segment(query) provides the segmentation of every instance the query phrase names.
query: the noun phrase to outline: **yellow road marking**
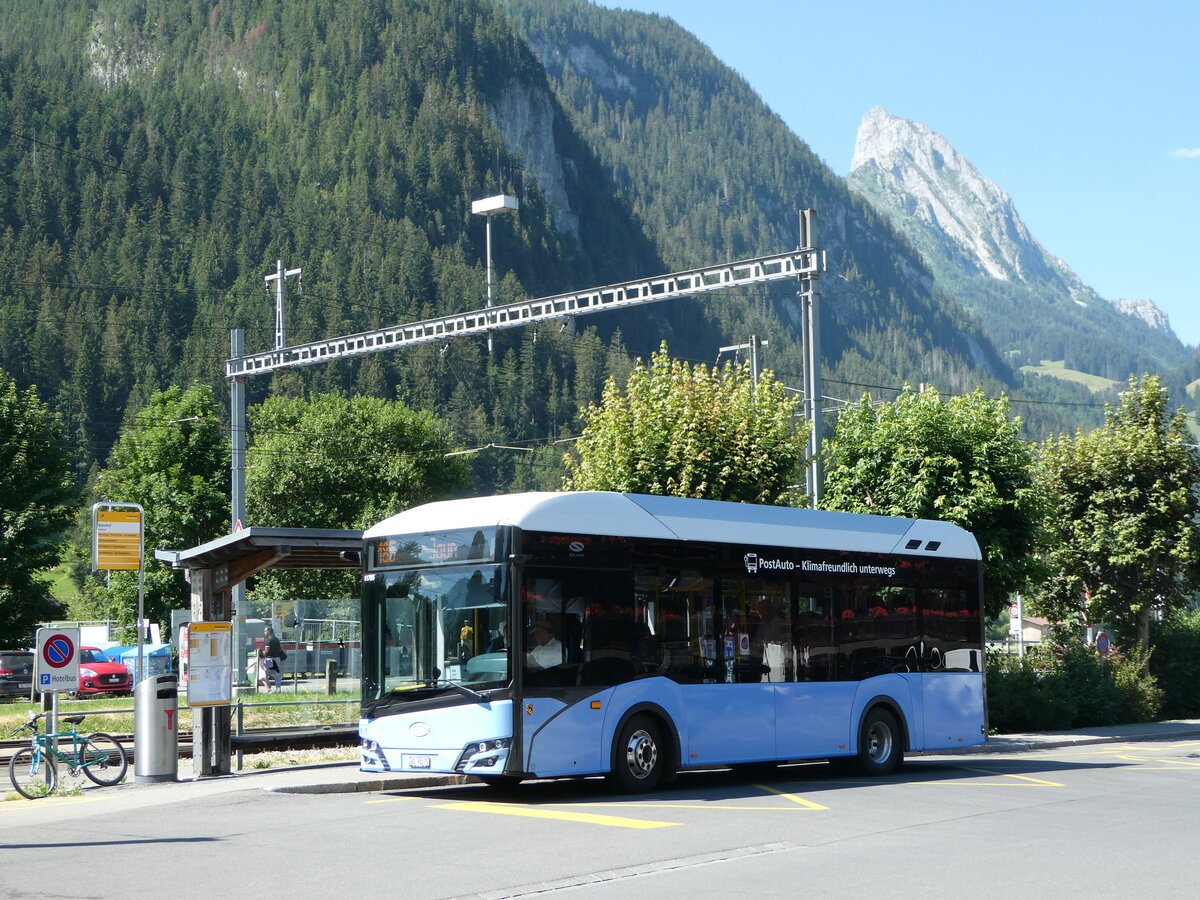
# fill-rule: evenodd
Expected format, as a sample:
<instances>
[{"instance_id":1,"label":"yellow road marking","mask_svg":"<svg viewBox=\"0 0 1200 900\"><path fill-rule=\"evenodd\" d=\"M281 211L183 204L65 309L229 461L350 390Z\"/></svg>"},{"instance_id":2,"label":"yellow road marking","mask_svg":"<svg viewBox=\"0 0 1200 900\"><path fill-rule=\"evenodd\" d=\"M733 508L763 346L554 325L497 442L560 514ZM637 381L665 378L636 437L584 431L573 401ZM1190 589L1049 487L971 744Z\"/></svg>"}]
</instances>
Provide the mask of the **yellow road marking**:
<instances>
[{"instance_id":1,"label":"yellow road marking","mask_svg":"<svg viewBox=\"0 0 1200 900\"><path fill-rule=\"evenodd\" d=\"M1116 758L1125 760L1143 762L1168 763L1175 766L1196 767L1200 767L1200 762L1195 762L1182 760L1164 759L1156 757L1148 757L1128 755L1120 755Z\"/></svg>"},{"instance_id":2,"label":"yellow road marking","mask_svg":"<svg viewBox=\"0 0 1200 900\"><path fill-rule=\"evenodd\" d=\"M533 808L495 803L466 801L462 802L435 805L431 808L486 813L576 822L613 827L640 829L650 829L675 826L681 823L642 820L622 817Z\"/></svg>"},{"instance_id":3,"label":"yellow road marking","mask_svg":"<svg viewBox=\"0 0 1200 900\"><path fill-rule=\"evenodd\" d=\"M108 798L96 797L61 797L50 796L32 800L14 798L10 801L0 803L0 810L7 809L27 809L34 806L42 808L56 807L98 802Z\"/></svg>"},{"instance_id":4,"label":"yellow road marking","mask_svg":"<svg viewBox=\"0 0 1200 900\"><path fill-rule=\"evenodd\" d=\"M799 811L793 807L783 806L731 806L716 801L708 803L642 803L639 807L650 809L701 809L714 812L725 811L787 812ZM591 807L608 808L609 804L570 804L574 807ZM810 808L817 809L828 809L814 804ZM802 803L808 803L808 801L798 801Z\"/></svg>"},{"instance_id":5,"label":"yellow road marking","mask_svg":"<svg viewBox=\"0 0 1200 900\"><path fill-rule=\"evenodd\" d=\"M816 810L827 810L827 807L805 799L798 796L792 793L779 790L768 785L754 784L753 786L762 790L775 794L807 809Z\"/></svg>"},{"instance_id":6,"label":"yellow road marking","mask_svg":"<svg viewBox=\"0 0 1200 900\"><path fill-rule=\"evenodd\" d=\"M964 770L971 771L1029 782L1036 785L1061 787L1065 785L1061 783L1010 773L997 772L997 771L964 766Z\"/></svg>"}]
</instances>

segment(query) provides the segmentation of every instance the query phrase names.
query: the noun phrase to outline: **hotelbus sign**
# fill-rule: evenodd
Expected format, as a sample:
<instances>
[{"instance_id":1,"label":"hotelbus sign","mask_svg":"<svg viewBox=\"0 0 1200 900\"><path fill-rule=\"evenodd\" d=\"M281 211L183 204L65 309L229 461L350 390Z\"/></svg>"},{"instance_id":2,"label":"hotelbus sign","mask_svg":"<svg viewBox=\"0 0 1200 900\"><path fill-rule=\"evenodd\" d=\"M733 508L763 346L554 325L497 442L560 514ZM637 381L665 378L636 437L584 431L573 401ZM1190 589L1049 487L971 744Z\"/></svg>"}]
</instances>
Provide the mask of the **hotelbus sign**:
<instances>
[{"instance_id":1,"label":"hotelbus sign","mask_svg":"<svg viewBox=\"0 0 1200 900\"><path fill-rule=\"evenodd\" d=\"M80 631L79 627L61 628L46 628L37 630L34 680L36 689L41 693L53 693L78 690L79 682L79 653Z\"/></svg>"}]
</instances>

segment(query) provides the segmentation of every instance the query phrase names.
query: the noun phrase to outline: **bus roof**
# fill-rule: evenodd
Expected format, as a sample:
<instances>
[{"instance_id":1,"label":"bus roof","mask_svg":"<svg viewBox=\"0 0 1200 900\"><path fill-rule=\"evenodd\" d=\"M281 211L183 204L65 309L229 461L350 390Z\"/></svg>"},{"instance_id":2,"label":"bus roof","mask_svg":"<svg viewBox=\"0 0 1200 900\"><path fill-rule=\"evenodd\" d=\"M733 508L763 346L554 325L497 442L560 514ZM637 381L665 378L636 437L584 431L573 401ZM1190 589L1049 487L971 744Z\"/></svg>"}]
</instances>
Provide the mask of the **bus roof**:
<instances>
[{"instance_id":1,"label":"bus roof","mask_svg":"<svg viewBox=\"0 0 1200 900\"><path fill-rule=\"evenodd\" d=\"M529 531L632 537L901 554L980 560L978 544L968 531L946 522L681 498L605 492L532 492L435 502L415 507L382 521L365 532L364 538L510 525Z\"/></svg>"}]
</instances>

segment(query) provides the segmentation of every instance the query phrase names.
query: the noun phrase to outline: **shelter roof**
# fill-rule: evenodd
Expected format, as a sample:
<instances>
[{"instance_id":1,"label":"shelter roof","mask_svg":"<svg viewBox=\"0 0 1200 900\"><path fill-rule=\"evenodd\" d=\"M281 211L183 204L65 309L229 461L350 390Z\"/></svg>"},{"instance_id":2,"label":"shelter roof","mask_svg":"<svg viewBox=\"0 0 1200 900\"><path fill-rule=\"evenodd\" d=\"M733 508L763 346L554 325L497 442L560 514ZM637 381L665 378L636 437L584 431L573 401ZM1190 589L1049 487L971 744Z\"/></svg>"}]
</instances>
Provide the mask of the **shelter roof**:
<instances>
[{"instance_id":1,"label":"shelter roof","mask_svg":"<svg viewBox=\"0 0 1200 900\"><path fill-rule=\"evenodd\" d=\"M358 569L360 565L358 553L362 547L362 531L326 529L251 527L186 550L155 550L155 558L175 568L186 569L212 569L222 566L236 565L245 560L267 554L273 559L269 567L293 569Z\"/></svg>"}]
</instances>

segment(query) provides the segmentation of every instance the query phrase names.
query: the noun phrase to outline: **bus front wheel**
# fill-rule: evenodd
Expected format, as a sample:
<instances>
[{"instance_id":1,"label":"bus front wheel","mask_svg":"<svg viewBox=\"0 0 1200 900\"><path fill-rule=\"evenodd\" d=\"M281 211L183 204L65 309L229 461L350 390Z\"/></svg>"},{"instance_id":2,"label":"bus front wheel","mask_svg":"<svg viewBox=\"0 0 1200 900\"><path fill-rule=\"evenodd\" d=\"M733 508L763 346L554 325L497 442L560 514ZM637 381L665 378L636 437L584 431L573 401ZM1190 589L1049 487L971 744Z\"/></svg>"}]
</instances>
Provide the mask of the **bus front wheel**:
<instances>
[{"instance_id":1,"label":"bus front wheel","mask_svg":"<svg viewBox=\"0 0 1200 900\"><path fill-rule=\"evenodd\" d=\"M669 764L666 756L667 748L661 724L649 715L635 715L621 728L614 743L609 781L612 786L627 793L640 793L652 791L663 781Z\"/></svg>"},{"instance_id":2,"label":"bus front wheel","mask_svg":"<svg viewBox=\"0 0 1200 900\"><path fill-rule=\"evenodd\" d=\"M873 776L889 775L896 771L903 759L903 751L901 734L897 718L888 710L877 707L867 713L862 722L860 730L857 758L857 766L862 774Z\"/></svg>"}]
</instances>

